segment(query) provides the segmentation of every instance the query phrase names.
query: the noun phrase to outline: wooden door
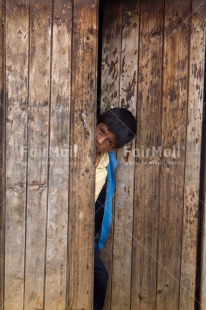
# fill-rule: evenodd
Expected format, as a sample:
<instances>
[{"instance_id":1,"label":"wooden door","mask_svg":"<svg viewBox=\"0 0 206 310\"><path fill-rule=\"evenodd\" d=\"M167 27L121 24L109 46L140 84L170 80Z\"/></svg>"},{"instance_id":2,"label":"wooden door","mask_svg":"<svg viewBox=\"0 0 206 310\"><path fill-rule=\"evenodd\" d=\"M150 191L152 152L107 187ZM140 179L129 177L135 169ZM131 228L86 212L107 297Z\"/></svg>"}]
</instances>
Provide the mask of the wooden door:
<instances>
[{"instance_id":1,"label":"wooden door","mask_svg":"<svg viewBox=\"0 0 206 310\"><path fill-rule=\"evenodd\" d=\"M110 273L110 282L105 309L117 310L142 309L147 310L152 309L173 310L194 309L195 303L196 265L200 178L200 164L203 106L204 62L205 56L205 21L206 13L205 2L197 0L147 1L103 1L102 68L101 106L102 111L111 106L123 106L131 110L137 116L137 140L124 150L119 150L117 154L120 164L117 176L117 188L114 207L113 233L102 256L106 263Z\"/></svg>"},{"instance_id":2,"label":"wooden door","mask_svg":"<svg viewBox=\"0 0 206 310\"><path fill-rule=\"evenodd\" d=\"M1 229L0 233L1 249L0 259L1 281L1 309L9 310L36 309L91 309L93 300L93 246L94 164L95 143L94 132L96 117L97 37L98 33L97 20L98 1L69 1L61 0L29 1L23 0L13 1L9 0L0 4L1 27L0 32L1 47L0 51L1 129L1 150L0 154L1 174Z\"/></svg>"}]
</instances>

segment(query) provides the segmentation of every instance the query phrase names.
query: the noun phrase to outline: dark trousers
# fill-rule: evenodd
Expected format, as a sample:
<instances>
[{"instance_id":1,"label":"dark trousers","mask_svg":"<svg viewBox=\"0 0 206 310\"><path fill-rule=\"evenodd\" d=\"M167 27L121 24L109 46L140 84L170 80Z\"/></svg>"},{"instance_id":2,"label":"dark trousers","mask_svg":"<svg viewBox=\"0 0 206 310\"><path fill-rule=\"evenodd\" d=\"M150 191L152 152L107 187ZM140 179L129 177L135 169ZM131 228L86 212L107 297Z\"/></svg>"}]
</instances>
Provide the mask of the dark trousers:
<instances>
[{"instance_id":1,"label":"dark trousers","mask_svg":"<svg viewBox=\"0 0 206 310\"><path fill-rule=\"evenodd\" d=\"M107 286L109 275L105 266L100 257L100 256L99 252L95 249L94 250L94 310L102 310L103 308L106 295Z\"/></svg>"}]
</instances>

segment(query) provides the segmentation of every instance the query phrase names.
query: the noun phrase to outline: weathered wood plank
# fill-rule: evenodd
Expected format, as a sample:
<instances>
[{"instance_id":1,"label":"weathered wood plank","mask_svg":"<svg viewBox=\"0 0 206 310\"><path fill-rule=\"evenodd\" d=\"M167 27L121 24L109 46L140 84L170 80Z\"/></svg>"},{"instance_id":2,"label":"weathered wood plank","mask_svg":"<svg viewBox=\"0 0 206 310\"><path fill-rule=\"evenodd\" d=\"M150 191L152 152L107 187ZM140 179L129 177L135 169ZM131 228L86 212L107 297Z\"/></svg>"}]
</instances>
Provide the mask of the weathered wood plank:
<instances>
[{"instance_id":1,"label":"weathered wood plank","mask_svg":"<svg viewBox=\"0 0 206 310\"><path fill-rule=\"evenodd\" d=\"M120 73L121 51L122 15L121 2L116 0L112 1L105 0L103 4L103 22L102 45L102 55L101 90L101 111L104 112L108 108L114 107L119 105L119 101Z\"/></svg>"},{"instance_id":2,"label":"weathered wood plank","mask_svg":"<svg viewBox=\"0 0 206 310\"><path fill-rule=\"evenodd\" d=\"M122 24L122 7L121 2L116 0L112 2L108 0L103 2L103 15L102 48L102 59L101 82L101 112L103 112L109 108L119 106L120 98L120 76L121 54L121 46ZM107 294L104 307L105 310L109 310L111 307L112 281L112 273L113 229L113 225L106 245L101 254L102 259L107 269L109 274L109 278L107 290ZM113 200L113 211L115 207Z\"/></svg>"},{"instance_id":3,"label":"weathered wood plank","mask_svg":"<svg viewBox=\"0 0 206 310\"><path fill-rule=\"evenodd\" d=\"M206 210L205 206L206 202L206 142L206 137L205 133L206 125L206 77L205 79L206 73L206 59L202 53L204 48L206 48L206 2L202 7L202 2L200 7L198 7L196 15L198 16L194 19L194 23L196 27L194 27L194 32L197 44L198 47L198 43L201 42L201 47L197 54L197 58L199 54L199 69L202 74L202 68L204 73L199 78L199 71L196 71L195 80L196 84L198 88L198 94L201 94L201 90L203 93L203 128L202 132L203 136L202 147L202 153L203 157L201 159L203 162L203 170L201 175L204 175L204 183L201 184L202 188L203 200L201 203L203 210L203 217L202 224L203 222L202 233L202 238L201 242L202 246L201 257L201 262L200 269L201 267L200 296L200 309L202 310L206 308L206 289L205 291L206 285ZM198 69L198 65L195 69ZM200 182L203 182L202 178ZM201 41L204 40L204 42ZM205 53L206 56L206 50Z\"/></svg>"},{"instance_id":4,"label":"weathered wood plank","mask_svg":"<svg viewBox=\"0 0 206 310\"><path fill-rule=\"evenodd\" d=\"M5 309L16 309L23 310L24 286L25 226L26 194L26 156L24 149L27 145L27 130L28 96L28 54L29 32L29 20L28 5L27 1L22 1L6 1L6 188L6 213L5 238Z\"/></svg>"},{"instance_id":5,"label":"weathered wood plank","mask_svg":"<svg viewBox=\"0 0 206 310\"><path fill-rule=\"evenodd\" d=\"M206 5L199 0L193 0L192 10L191 25L190 53L189 76L189 88L188 109L187 136L186 147L185 170L184 204L183 231L182 257L181 268L180 293L180 300L179 309L184 310L194 309L195 299L196 262L197 248L197 232L198 218L200 179L200 162L203 106L204 67L205 49L205 36L204 29L205 25Z\"/></svg>"},{"instance_id":6,"label":"weathered wood plank","mask_svg":"<svg viewBox=\"0 0 206 310\"><path fill-rule=\"evenodd\" d=\"M3 310L4 308L4 268L5 262L4 258L5 250L5 207L6 202L5 177L5 118L6 120L5 113L5 95L4 97L5 83L4 81L5 77L5 3L4 1L0 3L0 309Z\"/></svg>"},{"instance_id":7,"label":"weathered wood plank","mask_svg":"<svg viewBox=\"0 0 206 310\"><path fill-rule=\"evenodd\" d=\"M135 188L134 217L133 246L131 302L131 309L155 309L156 305L156 289L157 255L158 224L159 212L159 175L160 167L158 163L162 155L152 151L155 147L156 151L161 144L161 119L162 97L162 88L163 28L163 4L161 0L150 1L145 1L141 3L141 16L140 33L138 90L137 111L137 121L138 125L136 149L135 153L137 157L135 175Z\"/></svg>"},{"instance_id":8,"label":"weathered wood plank","mask_svg":"<svg viewBox=\"0 0 206 310\"><path fill-rule=\"evenodd\" d=\"M50 90L50 72L51 34L52 12L52 2L49 0L45 0L42 6L42 1L32 1L30 4L30 52L29 75L29 106L28 139L28 178L27 201L26 247L25 278L25 292L24 309L42 309L43 305L44 292L45 260L46 234L47 207L48 171L48 154L49 132L49 112Z\"/></svg>"},{"instance_id":9,"label":"weathered wood plank","mask_svg":"<svg viewBox=\"0 0 206 310\"><path fill-rule=\"evenodd\" d=\"M117 155L119 166L117 174L117 186L115 204L114 235L113 248L112 290L111 309L117 310L122 309L130 309L131 272L132 256L132 242L133 220L133 195L134 181L135 159L133 155L133 151L135 147L135 141L128 146L129 147L118 150ZM120 93L119 102L121 106L131 110L134 115L136 115L137 89L138 55L139 27L139 1L122 1L122 25L121 60L120 83Z\"/></svg>"},{"instance_id":10,"label":"weathered wood plank","mask_svg":"<svg viewBox=\"0 0 206 310\"><path fill-rule=\"evenodd\" d=\"M164 67L163 90L162 129L162 147L171 151L175 148L180 147L179 156L173 156L173 152L170 156L164 156L164 163L161 167L160 180L160 205L159 228L158 251L158 269L157 292L157 309L164 309L171 310L178 309L179 305L179 291L181 266L183 221L184 197L185 150L186 139L188 99L188 65L189 43L190 37L189 33L190 27L190 17L191 0L181 1L165 1L165 27L164 50Z\"/></svg>"},{"instance_id":11,"label":"weathered wood plank","mask_svg":"<svg viewBox=\"0 0 206 310\"><path fill-rule=\"evenodd\" d=\"M68 195L69 173L69 139L70 113L71 71L71 43L72 21L72 4L66 0L54 0L53 33L52 58L51 93L51 105L50 128L50 152L48 208L47 233L47 237L45 287L45 309L51 310L54 309L66 309L66 299L67 245L68 217Z\"/></svg>"},{"instance_id":12,"label":"weathered wood plank","mask_svg":"<svg viewBox=\"0 0 206 310\"><path fill-rule=\"evenodd\" d=\"M69 209L68 264L68 309L84 309L88 310L93 309L93 253L94 217L95 153L95 135L94 137L96 119L95 117L97 104L96 99L97 85L96 81L97 73L97 42L98 36L97 19L98 1L94 0L82 1L84 0L73 1L73 37L72 54L76 56L72 59L72 86L71 109L71 139L72 159L70 165Z\"/></svg>"}]
</instances>

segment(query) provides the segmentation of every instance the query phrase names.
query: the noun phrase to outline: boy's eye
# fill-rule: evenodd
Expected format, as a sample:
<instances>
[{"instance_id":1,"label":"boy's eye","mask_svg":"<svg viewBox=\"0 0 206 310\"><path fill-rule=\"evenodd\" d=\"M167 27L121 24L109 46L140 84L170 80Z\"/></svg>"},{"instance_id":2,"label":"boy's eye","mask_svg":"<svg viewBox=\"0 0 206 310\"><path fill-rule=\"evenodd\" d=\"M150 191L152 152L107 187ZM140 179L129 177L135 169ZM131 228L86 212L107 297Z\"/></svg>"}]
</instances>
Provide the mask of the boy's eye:
<instances>
[{"instance_id":1,"label":"boy's eye","mask_svg":"<svg viewBox=\"0 0 206 310\"><path fill-rule=\"evenodd\" d=\"M100 133L104 133L104 131L101 127L100 129Z\"/></svg>"}]
</instances>

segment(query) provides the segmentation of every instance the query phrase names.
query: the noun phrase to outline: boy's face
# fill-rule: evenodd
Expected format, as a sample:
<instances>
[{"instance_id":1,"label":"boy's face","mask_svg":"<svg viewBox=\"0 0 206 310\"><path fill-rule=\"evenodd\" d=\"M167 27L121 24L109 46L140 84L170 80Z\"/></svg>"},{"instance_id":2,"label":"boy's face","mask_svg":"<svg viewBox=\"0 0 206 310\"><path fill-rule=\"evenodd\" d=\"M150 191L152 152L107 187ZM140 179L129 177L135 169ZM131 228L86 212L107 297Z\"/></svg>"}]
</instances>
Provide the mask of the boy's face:
<instances>
[{"instance_id":1,"label":"boy's face","mask_svg":"<svg viewBox=\"0 0 206 310\"><path fill-rule=\"evenodd\" d=\"M116 148L117 147L116 136L115 134L109 131L107 125L106 125L103 123L99 123L96 128L96 151L100 153L103 152L112 150Z\"/></svg>"}]
</instances>

